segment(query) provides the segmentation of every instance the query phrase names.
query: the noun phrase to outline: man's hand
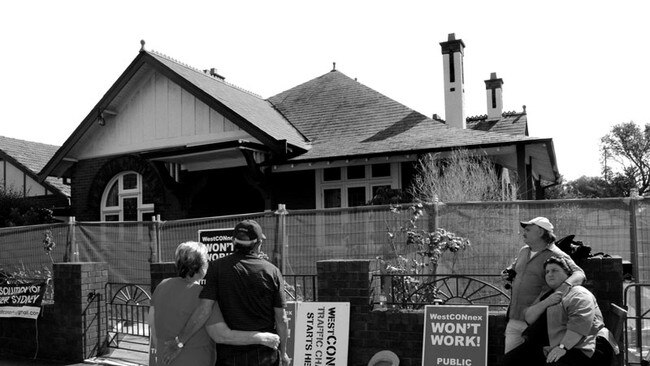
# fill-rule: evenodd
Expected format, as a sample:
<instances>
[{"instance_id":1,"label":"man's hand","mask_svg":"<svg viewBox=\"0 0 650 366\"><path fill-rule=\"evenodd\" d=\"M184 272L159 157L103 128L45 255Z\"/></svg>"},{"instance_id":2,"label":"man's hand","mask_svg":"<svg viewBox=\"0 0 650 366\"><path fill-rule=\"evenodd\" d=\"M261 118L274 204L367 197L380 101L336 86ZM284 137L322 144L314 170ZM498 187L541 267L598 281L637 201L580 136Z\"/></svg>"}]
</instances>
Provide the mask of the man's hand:
<instances>
[{"instance_id":1,"label":"man's hand","mask_svg":"<svg viewBox=\"0 0 650 366\"><path fill-rule=\"evenodd\" d=\"M179 355L183 348L178 348L177 341L173 340L166 341L162 350L162 354L159 355L158 360L162 359L164 364L169 364Z\"/></svg>"},{"instance_id":2,"label":"man's hand","mask_svg":"<svg viewBox=\"0 0 650 366\"><path fill-rule=\"evenodd\" d=\"M544 301L547 307L558 304L562 300L563 294L561 291L555 291L555 292L548 296Z\"/></svg>"},{"instance_id":3,"label":"man's hand","mask_svg":"<svg viewBox=\"0 0 650 366\"><path fill-rule=\"evenodd\" d=\"M564 356L567 352L566 350L559 347L554 347L554 348L550 350L549 355L548 353L546 362L549 363L557 362L560 358Z\"/></svg>"},{"instance_id":4,"label":"man's hand","mask_svg":"<svg viewBox=\"0 0 650 366\"><path fill-rule=\"evenodd\" d=\"M280 339L279 335L272 333L266 332L257 333L254 337L257 341L260 344L266 346L270 348L277 349L280 343Z\"/></svg>"},{"instance_id":5,"label":"man's hand","mask_svg":"<svg viewBox=\"0 0 650 366\"><path fill-rule=\"evenodd\" d=\"M280 361L280 366L289 366L291 363L292 359L285 353L284 352L281 356Z\"/></svg>"}]
</instances>

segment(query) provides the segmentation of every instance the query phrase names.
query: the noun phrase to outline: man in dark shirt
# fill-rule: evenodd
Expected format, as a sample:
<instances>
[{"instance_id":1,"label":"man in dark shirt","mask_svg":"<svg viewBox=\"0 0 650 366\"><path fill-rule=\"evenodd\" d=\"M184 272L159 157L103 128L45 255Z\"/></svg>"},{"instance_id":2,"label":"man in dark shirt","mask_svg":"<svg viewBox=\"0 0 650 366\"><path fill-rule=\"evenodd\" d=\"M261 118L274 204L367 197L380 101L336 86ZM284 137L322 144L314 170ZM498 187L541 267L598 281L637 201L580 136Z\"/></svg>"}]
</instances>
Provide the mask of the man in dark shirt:
<instances>
[{"instance_id":1,"label":"man in dark shirt","mask_svg":"<svg viewBox=\"0 0 650 366\"><path fill-rule=\"evenodd\" d=\"M237 346L217 344L217 366L288 366L291 361L286 352L288 332L288 322L285 309L286 303L284 288L284 281L279 269L269 262L259 257L261 244L266 238L259 224L253 220L245 220L236 225L233 240L235 250L233 254L211 262L205 279L206 283L200 295L200 304L195 310L183 329L173 341L167 342L163 360L168 363L175 358L187 339L205 324L222 323L222 320L233 330L245 330L277 333L280 338L279 350L261 345L247 345ZM213 319L208 320L212 312L212 308L218 304L223 314L223 319Z\"/></svg>"},{"instance_id":2,"label":"man in dark shirt","mask_svg":"<svg viewBox=\"0 0 650 366\"><path fill-rule=\"evenodd\" d=\"M268 261L259 257L260 247L265 237L259 224L253 220L245 220L236 225L233 240L235 253L212 262L205 278L206 284L199 298L217 301L222 311L224 319L231 329L270 332L277 333L280 337L280 351L283 364L289 360L286 354L286 344L287 328L285 308L286 302L284 291L284 281L279 269ZM278 365L278 351L261 345L237 346L217 343L217 366L252 365Z\"/></svg>"}]
</instances>

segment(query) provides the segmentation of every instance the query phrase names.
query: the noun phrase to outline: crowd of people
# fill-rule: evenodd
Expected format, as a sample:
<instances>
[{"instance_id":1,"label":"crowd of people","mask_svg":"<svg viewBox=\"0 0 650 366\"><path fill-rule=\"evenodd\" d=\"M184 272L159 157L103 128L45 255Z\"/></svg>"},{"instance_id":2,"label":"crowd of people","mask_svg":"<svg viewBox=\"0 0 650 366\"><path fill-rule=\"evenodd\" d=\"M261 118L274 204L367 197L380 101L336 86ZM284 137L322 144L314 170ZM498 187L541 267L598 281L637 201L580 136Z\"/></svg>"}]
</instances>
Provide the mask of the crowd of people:
<instances>
[{"instance_id":1,"label":"crowd of people","mask_svg":"<svg viewBox=\"0 0 650 366\"><path fill-rule=\"evenodd\" d=\"M178 276L164 280L155 288L149 313L152 348L155 352L150 359L151 365L242 366L289 365L291 361L287 354L288 323L285 310L286 304L283 277L278 268L260 257L260 247L266 238L259 224L253 220L245 220L236 225L233 237L234 253L208 263L207 246L197 242L186 242L179 245L175 253ZM507 314L508 319L505 332L505 366L520 365L592 366L609 365L614 354L618 353L617 344L603 322L603 317L593 294L582 285L585 280L585 273L569 256L555 245L554 227L547 218L538 217L521 223L524 245L510 266L502 272L503 279L509 282L512 292ZM204 278L206 283L202 286L199 281Z\"/></svg>"}]
</instances>

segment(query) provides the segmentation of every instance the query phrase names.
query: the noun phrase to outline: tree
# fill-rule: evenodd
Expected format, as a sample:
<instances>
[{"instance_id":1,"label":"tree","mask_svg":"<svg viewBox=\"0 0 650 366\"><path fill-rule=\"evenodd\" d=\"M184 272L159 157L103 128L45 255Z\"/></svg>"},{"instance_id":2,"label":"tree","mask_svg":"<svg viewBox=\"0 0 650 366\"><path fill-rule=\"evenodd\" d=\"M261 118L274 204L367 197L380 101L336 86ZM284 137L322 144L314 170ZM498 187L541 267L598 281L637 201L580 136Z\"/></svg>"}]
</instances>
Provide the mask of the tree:
<instances>
[{"instance_id":1,"label":"tree","mask_svg":"<svg viewBox=\"0 0 650 366\"><path fill-rule=\"evenodd\" d=\"M0 227L22 226L56 222L57 221L53 216L53 212L49 209L33 205L30 201L14 191L0 189Z\"/></svg>"},{"instance_id":2,"label":"tree","mask_svg":"<svg viewBox=\"0 0 650 366\"><path fill-rule=\"evenodd\" d=\"M513 198L505 194L495 164L485 156L471 156L467 150L453 150L449 156L443 157L438 154L427 154L418 161L414 181L408 192L415 198L424 202L433 202L437 199L443 202L494 201L509 200Z\"/></svg>"},{"instance_id":3,"label":"tree","mask_svg":"<svg viewBox=\"0 0 650 366\"><path fill-rule=\"evenodd\" d=\"M602 173L603 179L611 185L616 186L624 192L623 196L628 196L631 188L637 187L640 195L650 193L650 124L646 124L643 129L631 120L630 122L615 125L610 132L601 139Z\"/></svg>"}]
</instances>

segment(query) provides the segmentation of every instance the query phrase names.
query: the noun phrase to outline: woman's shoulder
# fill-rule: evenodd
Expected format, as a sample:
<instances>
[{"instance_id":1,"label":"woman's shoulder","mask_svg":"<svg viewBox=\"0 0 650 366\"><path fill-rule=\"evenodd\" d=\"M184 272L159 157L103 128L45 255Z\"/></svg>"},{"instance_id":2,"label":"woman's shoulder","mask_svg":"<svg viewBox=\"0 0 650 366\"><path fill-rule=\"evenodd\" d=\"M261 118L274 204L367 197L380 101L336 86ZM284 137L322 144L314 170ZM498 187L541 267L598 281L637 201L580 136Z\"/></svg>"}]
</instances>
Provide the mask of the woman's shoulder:
<instances>
[{"instance_id":1,"label":"woman's shoulder","mask_svg":"<svg viewBox=\"0 0 650 366\"><path fill-rule=\"evenodd\" d=\"M565 299L576 301L584 300L588 300L595 301L595 297L593 293L583 286L579 285L576 285L571 287L567 294L565 295Z\"/></svg>"}]
</instances>

